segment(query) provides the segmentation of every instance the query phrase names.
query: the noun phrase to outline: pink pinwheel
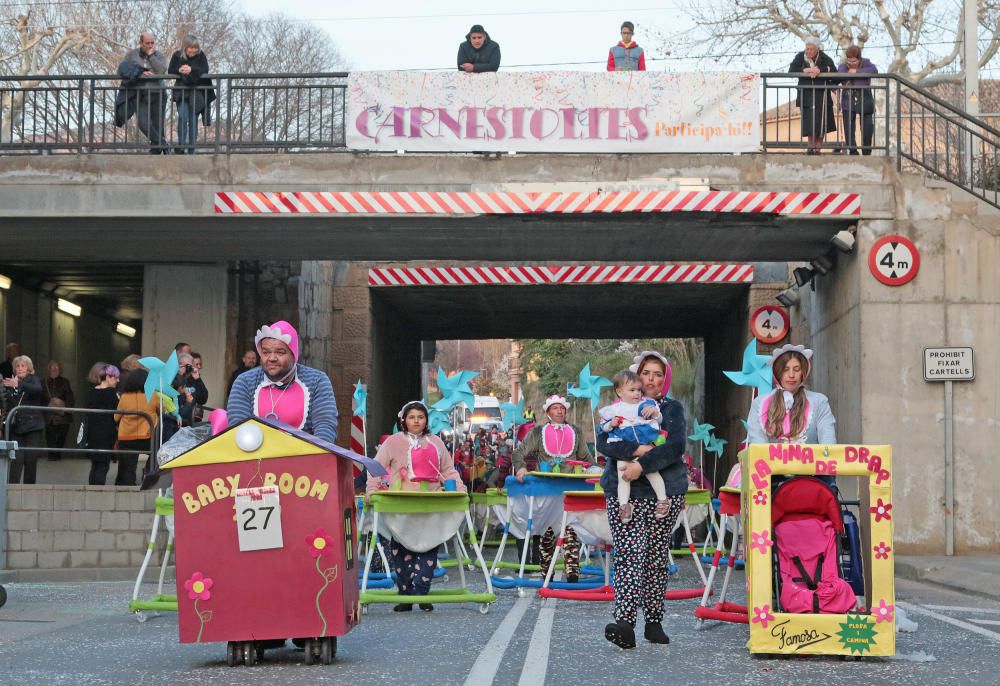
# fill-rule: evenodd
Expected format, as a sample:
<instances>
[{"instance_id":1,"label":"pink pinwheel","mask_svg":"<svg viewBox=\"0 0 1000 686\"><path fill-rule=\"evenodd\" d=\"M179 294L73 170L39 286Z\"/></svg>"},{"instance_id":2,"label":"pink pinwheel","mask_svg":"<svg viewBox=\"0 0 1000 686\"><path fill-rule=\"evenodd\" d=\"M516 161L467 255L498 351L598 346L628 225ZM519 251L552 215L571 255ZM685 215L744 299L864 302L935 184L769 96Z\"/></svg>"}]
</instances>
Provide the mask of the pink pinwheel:
<instances>
[{"instance_id":1,"label":"pink pinwheel","mask_svg":"<svg viewBox=\"0 0 1000 686\"><path fill-rule=\"evenodd\" d=\"M763 491L756 491L753 496L753 502L758 505L766 505L768 499L767 494Z\"/></svg>"},{"instance_id":2,"label":"pink pinwheel","mask_svg":"<svg viewBox=\"0 0 1000 686\"><path fill-rule=\"evenodd\" d=\"M892 504L883 502L883 501L880 497L874 506L870 507L870 513L875 515L875 521L878 522L882 519L891 520L890 510L892 509Z\"/></svg>"},{"instance_id":3,"label":"pink pinwheel","mask_svg":"<svg viewBox=\"0 0 1000 686\"><path fill-rule=\"evenodd\" d=\"M305 537L306 542L309 547L309 553L314 559L330 551L335 543L334 539L326 533L323 528L317 528L314 534Z\"/></svg>"},{"instance_id":4,"label":"pink pinwheel","mask_svg":"<svg viewBox=\"0 0 1000 686\"><path fill-rule=\"evenodd\" d=\"M872 608L871 612L875 615L876 623L884 621L889 622L893 620L894 605L890 604L886 604L884 599L881 599L878 606Z\"/></svg>"},{"instance_id":5,"label":"pink pinwheel","mask_svg":"<svg viewBox=\"0 0 1000 686\"><path fill-rule=\"evenodd\" d=\"M755 623L760 623L763 628L767 628L769 622L774 621L775 617L770 613L770 605L766 604L761 607L754 607L751 621Z\"/></svg>"},{"instance_id":6,"label":"pink pinwheel","mask_svg":"<svg viewBox=\"0 0 1000 686\"><path fill-rule=\"evenodd\" d=\"M769 549L773 544L769 537L769 530L764 530L760 532L751 532L751 547L757 549L763 554L767 554Z\"/></svg>"},{"instance_id":7,"label":"pink pinwheel","mask_svg":"<svg viewBox=\"0 0 1000 686\"><path fill-rule=\"evenodd\" d=\"M194 600L209 600L211 597L210 589L215 585L211 578L207 578L200 572L194 572L191 577L184 584L185 590L187 590L189 599Z\"/></svg>"},{"instance_id":8,"label":"pink pinwheel","mask_svg":"<svg viewBox=\"0 0 1000 686\"><path fill-rule=\"evenodd\" d=\"M888 559L888 553L893 549L884 542L880 542L872 548L876 559Z\"/></svg>"}]
</instances>

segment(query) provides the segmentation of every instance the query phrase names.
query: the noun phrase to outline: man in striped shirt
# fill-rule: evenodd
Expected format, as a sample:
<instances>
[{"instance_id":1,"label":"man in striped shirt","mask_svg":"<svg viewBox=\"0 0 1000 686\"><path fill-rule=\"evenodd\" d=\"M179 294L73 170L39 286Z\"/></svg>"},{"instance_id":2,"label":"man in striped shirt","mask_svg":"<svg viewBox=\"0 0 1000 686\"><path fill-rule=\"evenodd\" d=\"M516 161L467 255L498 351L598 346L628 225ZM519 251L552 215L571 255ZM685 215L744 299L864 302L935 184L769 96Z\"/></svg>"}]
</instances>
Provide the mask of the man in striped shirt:
<instances>
[{"instance_id":1,"label":"man in striped shirt","mask_svg":"<svg viewBox=\"0 0 1000 686\"><path fill-rule=\"evenodd\" d=\"M279 321L272 324L263 326L256 332L255 343L261 361L261 365L243 373L235 379L227 403L228 425L232 426L252 416L282 422L330 443L336 442L338 413L331 382L326 372L299 363L299 339L296 329L286 321Z\"/></svg>"}]
</instances>

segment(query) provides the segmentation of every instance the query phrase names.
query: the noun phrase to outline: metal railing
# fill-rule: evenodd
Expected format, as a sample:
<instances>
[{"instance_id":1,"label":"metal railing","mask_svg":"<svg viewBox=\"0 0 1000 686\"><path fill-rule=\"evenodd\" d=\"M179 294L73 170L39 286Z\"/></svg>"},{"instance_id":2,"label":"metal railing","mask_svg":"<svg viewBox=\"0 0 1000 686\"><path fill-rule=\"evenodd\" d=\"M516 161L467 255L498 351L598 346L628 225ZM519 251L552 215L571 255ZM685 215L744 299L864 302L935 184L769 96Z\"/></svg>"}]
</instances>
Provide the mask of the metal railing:
<instances>
[{"instance_id":1,"label":"metal railing","mask_svg":"<svg viewBox=\"0 0 1000 686\"><path fill-rule=\"evenodd\" d=\"M174 77L144 79L124 88L118 75L0 77L0 155L174 152L234 153L247 152L308 152L345 150L347 72L332 73L208 75L213 87L174 89ZM984 121L970 116L925 89L894 74L853 75L833 73L800 82L801 74L762 73L761 151L768 153L799 153L809 150L802 128L803 119L825 132L819 151L894 156L900 169L933 174L1000 208L1000 131ZM194 118L196 137L192 143L187 123ZM186 117L183 109L193 110L193 116ZM869 83L851 83L862 77Z\"/></svg>"},{"instance_id":2,"label":"metal railing","mask_svg":"<svg viewBox=\"0 0 1000 686\"><path fill-rule=\"evenodd\" d=\"M346 73L246 75L224 74L208 75L214 85L191 88L173 88L173 78L141 78L123 87L120 77L101 75L0 77L0 154L82 154L98 152L288 152L345 148L344 125L346 114ZM185 124L182 108L190 109L197 136L193 145L178 126Z\"/></svg>"},{"instance_id":3,"label":"metal railing","mask_svg":"<svg viewBox=\"0 0 1000 686\"><path fill-rule=\"evenodd\" d=\"M17 414L24 411L36 411L43 413L77 414L85 417L95 415L135 415L144 419L150 427L150 450L142 450L79 448L51 448L44 446L33 447L21 446L17 447L17 452L57 452L71 454L133 454L137 455L148 454L151 462L155 463L156 455L158 448L158 433L156 429L156 418L145 411L129 410L81 408L19 405L10 409L4 418L3 435L3 441L17 440L12 437L12 426ZM4 471L4 481L6 481L6 471Z\"/></svg>"},{"instance_id":4,"label":"metal railing","mask_svg":"<svg viewBox=\"0 0 1000 686\"><path fill-rule=\"evenodd\" d=\"M801 153L809 148L805 140L807 131L822 131L819 149L831 152L868 155L874 152L890 154L893 76L870 74L862 75L870 81L868 85L852 83L859 75L828 74L800 83L800 74L770 73L761 75L762 89L761 146L766 153Z\"/></svg>"}]
</instances>

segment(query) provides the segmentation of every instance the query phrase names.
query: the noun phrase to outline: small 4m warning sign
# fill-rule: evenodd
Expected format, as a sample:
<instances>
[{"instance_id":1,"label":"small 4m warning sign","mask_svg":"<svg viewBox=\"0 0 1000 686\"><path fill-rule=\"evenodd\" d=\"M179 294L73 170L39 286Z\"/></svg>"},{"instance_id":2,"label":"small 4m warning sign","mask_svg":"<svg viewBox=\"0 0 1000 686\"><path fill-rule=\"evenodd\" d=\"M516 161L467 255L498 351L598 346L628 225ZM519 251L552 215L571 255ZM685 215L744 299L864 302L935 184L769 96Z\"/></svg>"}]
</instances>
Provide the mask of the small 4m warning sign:
<instances>
[{"instance_id":1,"label":"small 4m warning sign","mask_svg":"<svg viewBox=\"0 0 1000 686\"><path fill-rule=\"evenodd\" d=\"M911 240L903 236L891 235L878 239L872 247L869 256L869 263L870 271L877 280L886 285L893 286L899 286L909 282L916 276L919 269L920 259L916 246Z\"/></svg>"}]
</instances>

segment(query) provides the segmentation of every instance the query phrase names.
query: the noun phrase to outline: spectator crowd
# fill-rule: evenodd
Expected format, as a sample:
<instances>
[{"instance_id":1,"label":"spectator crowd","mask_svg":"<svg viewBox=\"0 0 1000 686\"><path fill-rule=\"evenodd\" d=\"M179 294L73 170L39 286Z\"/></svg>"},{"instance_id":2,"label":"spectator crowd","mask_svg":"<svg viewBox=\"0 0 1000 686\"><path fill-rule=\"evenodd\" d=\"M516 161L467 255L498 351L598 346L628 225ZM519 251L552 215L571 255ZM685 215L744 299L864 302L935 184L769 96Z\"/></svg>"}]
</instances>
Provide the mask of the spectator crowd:
<instances>
[{"instance_id":1,"label":"spectator crowd","mask_svg":"<svg viewBox=\"0 0 1000 686\"><path fill-rule=\"evenodd\" d=\"M132 354L115 364L100 360L92 365L84 382L84 392L74 392L73 383L64 376L62 363L54 359L48 361L44 372L37 371L32 357L21 353L19 343L11 342L6 345L6 358L0 365L2 384L0 411L4 420L10 415L10 440L17 441L19 449L9 467L9 483L36 484L39 457L46 454L49 461L63 460L66 448L86 449L90 465L88 485L106 485L111 464L117 463L114 485L136 486L139 457L150 454L151 441L165 442L181 427L201 421L210 398L202 376L203 357L183 341L175 345L179 370L171 385L178 393L176 407L155 393L149 399L145 391L149 371L139 363L140 355ZM257 352L249 349L243 355L240 366L231 376L229 388L238 375L257 366ZM75 424L79 428L72 437L69 432ZM71 412L82 408L93 412Z\"/></svg>"}]
</instances>

